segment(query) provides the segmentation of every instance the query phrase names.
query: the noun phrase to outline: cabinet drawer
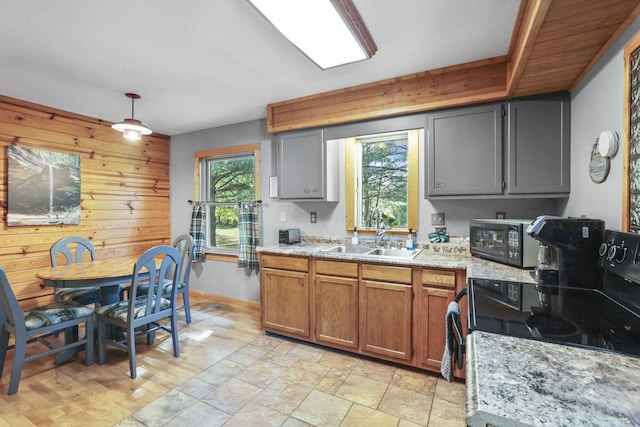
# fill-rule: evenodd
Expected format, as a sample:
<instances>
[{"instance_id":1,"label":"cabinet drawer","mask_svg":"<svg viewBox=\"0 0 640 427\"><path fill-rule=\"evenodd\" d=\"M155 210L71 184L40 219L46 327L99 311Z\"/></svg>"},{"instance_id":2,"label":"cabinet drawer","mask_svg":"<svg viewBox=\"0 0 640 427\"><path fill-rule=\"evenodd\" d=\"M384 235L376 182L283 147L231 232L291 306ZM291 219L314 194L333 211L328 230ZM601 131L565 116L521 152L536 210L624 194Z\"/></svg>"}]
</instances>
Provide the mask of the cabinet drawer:
<instances>
[{"instance_id":1,"label":"cabinet drawer","mask_svg":"<svg viewBox=\"0 0 640 427\"><path fill-rule=\"evenodd\" d=\"M347 262L324 260L315 260L315 270L316 274L320 274L334 276L350 277L354 277L354 278L358 276L358 264L354 262Z\"/></svg>"},{"instance_id":2,"label":"cabinet drawer","mask_svg":"<svg viewBox=\"0 0 640 427\"><path fill-rule=\"evenodd\" d=\"M422 284L426 285L430 285L443 287L448 288L455 289L456 285L456 275L455 271L436 270L430 269L423 269L422 274Z\"/></svg>"},{"instance_id":3,"label":"cabinet drawer","mask_svg":"<svg viewBox=\"0 0 640 427\"><path fill-rule=\"evenodd\" d=\"M363 279L367 279L397 283L403 283L412 284L412 269L409 267L402 267L381 265L363 264L362 267L362 275Z\"/></svg>"},{"instance_id":4,"label":"cabinet drawer","mask_svg":"<svg viewBox=\"0 0 640 427\"><path fill-rule=\"evenodd\" d=\"M308 258L274 255L266 254L261 256L261 266L263 267L305 272L308 272L309 267L308 262Z\"/></svg>"}]
</instances>

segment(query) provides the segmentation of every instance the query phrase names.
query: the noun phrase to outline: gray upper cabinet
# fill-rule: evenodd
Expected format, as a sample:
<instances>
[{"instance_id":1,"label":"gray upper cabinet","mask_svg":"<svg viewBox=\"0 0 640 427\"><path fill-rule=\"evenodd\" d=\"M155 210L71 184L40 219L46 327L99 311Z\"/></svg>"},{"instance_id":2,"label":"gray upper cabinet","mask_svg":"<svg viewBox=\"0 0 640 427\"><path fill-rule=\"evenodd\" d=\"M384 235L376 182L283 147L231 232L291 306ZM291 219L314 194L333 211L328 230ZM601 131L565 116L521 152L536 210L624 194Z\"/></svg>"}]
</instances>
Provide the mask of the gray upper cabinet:
<instances>
[{"instance_id":1,"label":"gray upper cabinet","mask_svg":"<svg viewBox=\"0 0 640 427\"><path fill-rule=\"evenodd\" d=\"M503 109L502 104L490 104L486 105L447 110L428 114L428 123L426 159L426 197L443 196L501 195L503 191L503 176L502 172L503 158L503 132L502 119Z\"/></svg>"},{"instance_id":2,"label":"gray upper cabinet","mask_svg":"<svg viewBox=\"0 0 640 427\"><path fill-rule=\"evenodd\" d=\"M441 111L428 114L428 134L426 156L426 198L453 197L457 198L566 197L570 191L570 99L567 95L539 98L523 99L497 104L491 104Z\"/></svg>"},{"instance_id":3,"label":"gray upper cabinet","mask_svg":"<svg viewBox=\"0 0 640 427\"><path fill-rule=\"evenodd\" d=\"M339 171L334 170L337 166L337 141L323 142L323 129L315 129L307 131L280 133L277 140L278 160L278 198L296 201L338 201L338 196L337 176Z\"/></svg>"},{"instance_id":4,"label":"gray upper cabinet","mask_svg":"<svg viewBox=\"0 0 640 427\"><path fill-rule=\"evenodd\" d=\"M570 102L569 97L515 101L508 103L508 169L507 188L508 194L516 195L539 194L568 194L570 190L570 148L569 144L570 134Z\"/></svg>"}]
</instances>

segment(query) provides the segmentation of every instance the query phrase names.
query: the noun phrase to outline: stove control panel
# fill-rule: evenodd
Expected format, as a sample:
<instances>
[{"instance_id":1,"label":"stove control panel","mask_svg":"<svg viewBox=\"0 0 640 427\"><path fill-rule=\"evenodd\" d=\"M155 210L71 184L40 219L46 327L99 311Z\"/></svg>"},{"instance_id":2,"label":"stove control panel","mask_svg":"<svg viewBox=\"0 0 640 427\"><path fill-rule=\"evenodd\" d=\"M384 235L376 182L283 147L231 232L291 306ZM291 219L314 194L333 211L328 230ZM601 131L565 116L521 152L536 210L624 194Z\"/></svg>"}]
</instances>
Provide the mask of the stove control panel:
<instances>
[{"instance_id":1,"label":"stove control panel","mask_svg":"<svg viewBox=\"0 0 640 427\"><path fill-rule=\"evenodd\" d=\"M638 249L640 245L640 235L632 233L621 232L606 230L603 243L599 246L599 266L606 271L612 272L618 275L625 276L636 282L640 281L640 252Z\"/></svg>"}]
</instances>

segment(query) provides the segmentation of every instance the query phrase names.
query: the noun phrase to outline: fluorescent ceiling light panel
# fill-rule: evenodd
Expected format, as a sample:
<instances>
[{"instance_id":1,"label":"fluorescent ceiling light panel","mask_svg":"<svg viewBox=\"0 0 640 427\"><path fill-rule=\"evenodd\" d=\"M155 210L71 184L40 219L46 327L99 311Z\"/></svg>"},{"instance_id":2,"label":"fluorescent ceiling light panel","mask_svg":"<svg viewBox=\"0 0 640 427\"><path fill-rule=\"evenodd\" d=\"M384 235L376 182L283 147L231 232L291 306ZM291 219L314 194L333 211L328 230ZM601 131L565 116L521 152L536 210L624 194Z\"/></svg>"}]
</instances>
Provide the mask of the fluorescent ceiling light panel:
<instances>
[{"instance_id":1,"label":"fluorescent ceiling light panel","mask_svg":"<svg viewBox=\"0 0 640 427\"><path fill-rule=\"evenodd\" d=\"M325 69L370 58L376 52L377 48L355 8L350 0L249 0L263 15L270 22L291 42L301 51L321 68Z\"/></svg>"}]
</instances>

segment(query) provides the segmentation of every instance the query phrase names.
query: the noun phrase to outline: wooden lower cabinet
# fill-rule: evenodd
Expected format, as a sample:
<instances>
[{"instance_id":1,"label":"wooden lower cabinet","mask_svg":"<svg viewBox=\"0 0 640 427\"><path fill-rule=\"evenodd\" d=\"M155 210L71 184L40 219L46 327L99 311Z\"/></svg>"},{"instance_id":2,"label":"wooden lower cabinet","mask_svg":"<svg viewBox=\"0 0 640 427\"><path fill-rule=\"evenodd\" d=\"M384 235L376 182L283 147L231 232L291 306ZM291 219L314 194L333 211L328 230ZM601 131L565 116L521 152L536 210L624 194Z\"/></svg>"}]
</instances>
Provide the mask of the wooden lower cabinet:
<instances>
[{"instance_id":1,"label":"wooden lower cabinet","mask_svg":"<svg viewBox=\"0 0 640 427\"><path fill-rule=\"evenodd\" d=\"M357 350L359 344L358 309L359 309L358 263L319 259L315 259L314 264L315 276L313 294L314 298L315 338L317 343L345 349L351 351Z\"/></svg>"},{"instance_id":2,"label":"wooden lower cabinet","mask_svg":"<svg viewBox=\"0 0 640 427\"><path fill-rule=\"evenodd\" d=\"M466 282L466 273L462 270L454 270L425 268L422 272L422 278L420 286L418 316L418 338L419 348L418 363L420 367L439 372L441 368L442 359L445 348L446 338L445 330L446 316L449 304L454 300L456 293L464 287ZM462 371L455 369L454 375L461 377L465 376ZM464 310L462 306L460 310L462 315ZM463 316L463 322L466 322L466 316Z\"/></svg>"},{"instance_id":3,"label":"wooden lower cabinet","mask_svg":"<svg viewBox=\"0 0 640 427\"><path fill-rule=\"evenodd\" d=\"M261 256L261 323L263 328L280 332L288 335L305 339L310 338L310 296L309 273L305 271L295 271L276 268L265 268L265 266L286 266L287 268L308 269L308 258L296 258L292 264L290 260L278 260L286 257ZM286 261L281 263L277 261Z\"/></svg>"},{"instance_id":4,"label":"wooden lower cabinet","mask_svg":"<svg viewBox=\"0 0 640 427\"><path fill-rule=\"evenodd\" d=\"M412 357L412 327L412 285L381 282L365 280L361 282L361 327L362 331L361 340L363 353L406 362L410 361Z\"/></svg>"},{"instance_id":5,"label":"wooden lower cabinet","mask_svg":"<svg viewBox=\"0 0 640 427\"><path fill-rule=\"evenodd\" d=\"M362 264L360 288L360 310L361 348L363 353L410 363L412 357L412 315L413 289L412 285L413 277L412 268L386 265Z\"/></svg>"},{"instance_id":6,"label":"wooden lower cabinet","mask_svg":"<svg viewBox=\"0 0 640 427\"><path fill-rule=\"evenodd\" d=\"M261 254L261 326L266 330L323 345L439 372L445 345L445 317L449 304L466 284L466 274L464 270L429 268L316 258L292 257L281 255ZM466 325L466 305L464 300L460 307L463 325ZM463 379L465 371L454 369L454 375Z\"/></svg>"},{"instance_id":7,"label":"wooden lower cabinet","mask_svg":"<svg viewBox=\"0 0 640 427\"><path fill-rule=\"evenodd\" d=\"M430 287L422 287L421 291L419 312L421 333L420 362L421 366L432 370L439 371L441 367L442 358L445 347L445 318L449 303L454 300L455 295L455 291Z\"/></svg>"},{"instance_id":8,"label":"wooden lower cabinet","mask_svg":"<svg viewBox=\"0 0 640 427\"><path fill-rule=\"evenodd\" d=\"M338 346L356 350L358 346L358 279L349 278L315 275L315 336L318 343Z\"/></svg>"}]
</instances>

